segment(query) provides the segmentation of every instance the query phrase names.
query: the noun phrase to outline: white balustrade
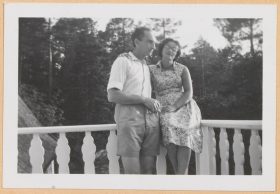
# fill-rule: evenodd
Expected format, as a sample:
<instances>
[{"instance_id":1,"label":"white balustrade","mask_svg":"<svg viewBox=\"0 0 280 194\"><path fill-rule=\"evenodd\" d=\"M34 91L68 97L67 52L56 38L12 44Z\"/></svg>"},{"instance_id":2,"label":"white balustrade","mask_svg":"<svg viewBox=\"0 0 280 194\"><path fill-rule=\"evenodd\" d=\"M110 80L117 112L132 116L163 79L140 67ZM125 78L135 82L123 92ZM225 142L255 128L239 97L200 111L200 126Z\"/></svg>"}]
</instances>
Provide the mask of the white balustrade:
<instances>
[{"instance_id":1,"label":"white balustrade","mask_svg":"<svg viewBox=\"0 0 280 194\"><path fill-rule=\"evenodd\" d=\"M242 134L240 129L235 129L233 145L234 158L235 166L235 174L238 175L243 175L244 173L244 155L245 151L244 146Z\"/></svg>"},{"instance_id":2,"label":"white balustrade","mask_svg":"<svg viewBox=\"0 0 280 194\"><path fill-rule=\"evenodd\" d=\"M209 137L210 139L209 131L207 126L202 126L203 136L203 142L202 153L200 154L196 154L196 160L197 174L206 175L210 174L210 164L209 157L210 159L209 146Z\"/></svg>"},{"instance_id":3,"label":"white balustrade","mask_svg":"<svg viewBox=\"0 0 280 194\"><path fill-rule=\"evenodd\" d=\"M211 127L208 128L209 132L209 140L208 144L209 148L209 159L210 171L210 175L215 175L216 173L216 142L214 129Z\"/></svg>"},{"instance_id":4,"label":"white balustrade","mask_svg":"<svg viewBox=\"0 0 280 194\"><path fill-rule=\"evenodd\" d=\"M95 146L93 137L91 136L91 132L89 131L87 131L84 138L82 148L81 147L84 163L84 173L87 174L95 174L95 168L94 164L95 158L96 146Z\"/></svg>"},{"instance_id":5,"label":"white balustrade","mask_svg":"<svg viewBox=\"0 0 280 194\"><path fill-rule=\"evenodd\" d=\"M70 148L68 144L68 141L66 137L65 133L60 133L60 136L57 142L57 146L55 150L57 156L57 160L59 167L59 173L62 174L68 174L69 172L69 164L68 166L70 159Z\"/></svg>"},{"instance_id":6,"label":"white balustrade","mask_svg":"<svg viewBox=\"0 0 280 194\"><path fill-rule=\"evenodd\" d=\"M256 132L255 130L251 132L250 145L249 149L250 157L250 162L252 170L252 174L255 175L260 175L262 172L262 165L261 167L262 161L262 150L260 137L257 130Z\"/></svg>"},{"instance_id":7,"label":"white balustrade","mask_svg":"<svg viewBox=\"0 0 280 194\"><path fill-rule=\"evenodd\" d=\"M108 138L108 142L106 147L108 160L109 160L109 174L118 174L120 173L119 160L119 156L117 156L117 137L115 133L115 130L111 130L113 131L110 131L110 134Z\"/></svg>"},{"instance_id":8,"label":"white balustrade","mask_svg":"<svg viewBox=\"0 0 280 194\"><path fill-rule=\"evenodd\" d=\"M250 159L250 163L252 170L252 174L262 174L262 150L260 138L258 131L262 129L262 125L261 121L242 121L212 120L202 120L201 124L203 132L203 150L201 154L196 154L196 174L216 174L216 142L214 128L221 128L219 146L220 150L221 164L221 174L229 175L229 143L226 129L230 130L234 129L233 146L235 169L235 174L244 174L244 152L245 152L241 129L251 130L250 145L249 149ZM91 135L91 132L96 131L110 131L110 133L106 147L108 160L109 160L109 174L120 174L119 162L119 156L116 155L117 151L117 137L115 133L116 128L116 124L105 125L95 125L73 126L44 127L20 128L17 134L33 134L33 137L29 151L30 158L30 162L32 166L32 173L43 173L42 165L44 161L44 149L39 134L56 133L60 134L55 151L57 156L57 161L59 165L59 173L69 173L70 148L65 134L73 132L85 132L86 134L83 141L82 149L83 159L85 163L84 172L92 174L95 173L95 169L94 164L96 147L94 143L94 140ZM167 152L166 148L162 147L160 149L160 154L157 158L156 169L158 174L166 174L166 156Z\"/></svg>"},{"instance_id":9,"label":"white balustrade","mask_svg":"<svg viewBox=\"0 0 280 194\"><path fill-rule=\"evenodd\" d=\"M202 126L203 136L203 149L201 154L196 154L196 159L197 165L196 163L197 171L196 173L199 174L207 175L212 174L210 175L216 174L216 142L214 129L211 127L206 126Z\"/></svg>"},{"instance_id":10,"label":"white balustrade","mask_svg":"<svg viewBox=\"0 0 280 194\"><path fill-rule=\"evenodd\" d=\"M43 167L42 167L44 160L44 153L45 151L43 147L42 142L40 138L39 134L34 134L32 139L29 151L30 158L30 162L32 166L32 173L43 173Z\"/></svg>"},{"instance_id":11,"label":"white balustrade","mask_svg":"<svg viewBox=\"0 0 280 194\"><path fill-rule=\"evenodd\" d=\"M220 135L220 140L219 144L221 160L221 174L224 175L228 175L229 173L229 145L228 136L226 130L226 128L221 128Z\"/></svg>"}]
</instances>

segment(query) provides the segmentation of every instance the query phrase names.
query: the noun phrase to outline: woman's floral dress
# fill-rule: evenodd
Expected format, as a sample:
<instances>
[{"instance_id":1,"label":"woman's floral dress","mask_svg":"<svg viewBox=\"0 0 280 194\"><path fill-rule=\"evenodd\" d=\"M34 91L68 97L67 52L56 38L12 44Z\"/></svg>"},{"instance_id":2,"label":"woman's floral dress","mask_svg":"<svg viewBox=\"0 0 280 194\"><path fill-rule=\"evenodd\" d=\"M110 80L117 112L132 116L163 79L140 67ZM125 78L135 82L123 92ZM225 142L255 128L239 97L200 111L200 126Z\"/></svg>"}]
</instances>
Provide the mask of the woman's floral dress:
<instances>
[{"instance_id":1,"label":"woman's floral dress","mask_svg":"<svg viewBox=\"0 0 280 194\"><path fill-rule=\"evenodd\" d=\"M162 133L162 141L165 146L171 143L181 146L186 146L198 153L201 153L202 149L202 142L203 134L200 126L201 118L201 113L199 108L196 102L192 98L190 101L186 102L186 104L174 112L160 112L160 125ZM163 106L172 105L180 98L183 93L182 77L183 69L186 68L184 65L174 62L173 66L173 70L162 70L160 61L157 65L150 65L151 79L154 93L155 91L156 98L161 104Z\"/></svg>"}]
</instances>

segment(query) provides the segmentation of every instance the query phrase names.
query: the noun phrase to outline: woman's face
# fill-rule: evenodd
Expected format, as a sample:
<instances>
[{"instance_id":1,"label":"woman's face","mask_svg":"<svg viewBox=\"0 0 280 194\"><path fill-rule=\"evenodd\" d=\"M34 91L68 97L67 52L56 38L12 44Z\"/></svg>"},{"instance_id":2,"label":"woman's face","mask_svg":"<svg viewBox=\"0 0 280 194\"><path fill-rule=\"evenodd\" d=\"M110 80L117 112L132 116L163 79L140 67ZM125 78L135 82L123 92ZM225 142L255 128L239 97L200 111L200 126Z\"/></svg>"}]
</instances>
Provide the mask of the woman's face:
<instances>
[{"instance_id":1,"label":"woman's face","mask_svg":"<svg viewBox=\"0 0 280 194\"><path fill-rule=\"evenodd\" d=\"M171 41L167 43L166 43L163 48L162 53L162 58L166 60L167 58L169 61L173 61L179 49L178 45L175 42Z\"/></svg>"}]
</instances>

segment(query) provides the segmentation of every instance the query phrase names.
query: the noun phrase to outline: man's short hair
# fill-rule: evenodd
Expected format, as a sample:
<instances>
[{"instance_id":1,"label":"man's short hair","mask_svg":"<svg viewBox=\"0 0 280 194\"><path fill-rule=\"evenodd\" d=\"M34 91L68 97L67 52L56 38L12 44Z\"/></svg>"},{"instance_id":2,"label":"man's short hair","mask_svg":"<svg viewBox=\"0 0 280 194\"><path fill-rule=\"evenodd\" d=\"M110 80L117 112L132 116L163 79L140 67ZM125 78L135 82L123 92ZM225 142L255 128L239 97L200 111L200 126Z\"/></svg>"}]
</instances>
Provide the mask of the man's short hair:
<instances>
[{"instance_id":1,"label":"man's short hair","mask_svg":"<svg viewBox=\"0 0 280 194\"><path fill-rule=\"evenodd\" d=\"M137 28L136 28L134 32L133 32L131 36L133 47L134 47L136 46L134 41L136 40L134 39L142 40L143 36L144 38L145 32L146 31L150 31L152 30L146 27L139 27Z\"/></svg>"}]
</instances>

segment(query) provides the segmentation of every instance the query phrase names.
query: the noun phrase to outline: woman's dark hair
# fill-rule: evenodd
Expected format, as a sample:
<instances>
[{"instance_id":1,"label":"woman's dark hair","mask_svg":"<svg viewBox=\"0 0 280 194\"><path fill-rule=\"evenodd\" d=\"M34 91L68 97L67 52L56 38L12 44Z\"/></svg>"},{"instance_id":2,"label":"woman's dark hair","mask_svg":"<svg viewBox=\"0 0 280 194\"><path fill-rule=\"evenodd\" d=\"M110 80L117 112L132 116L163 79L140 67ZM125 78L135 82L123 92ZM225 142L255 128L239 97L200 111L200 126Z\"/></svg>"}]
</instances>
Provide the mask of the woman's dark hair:
<instances>
[{"instance_id":1,"label":"woman's dark hair","mask_svg":"<svg viewBox=\"0 0 280 194\"><path fill-rule=\"evenodd\" d=\"M131 36L133 47L135 47L135 39L142 40L143 36L144 38L145 32L146 31L151 31L149 28L145 27L140 27L136 28L134 32L133 32Z\"/></svg>"},{"instance_id":2,"label":"woman's dark hair","mask_svg":"<svg viewBox=\"0 0 280 194\"><path fill-rule=\"evenodd\" d=\"M176 61L179 57L181 54L181 48L179 42L171 38L167 38L163 40L159 45L158 50L158 54L161 59L162 57L162 51L165 45L169 43L169 42L173 42L178 46L178 50L175 56L174 61Z\"/></svg>"}]
</instances>

